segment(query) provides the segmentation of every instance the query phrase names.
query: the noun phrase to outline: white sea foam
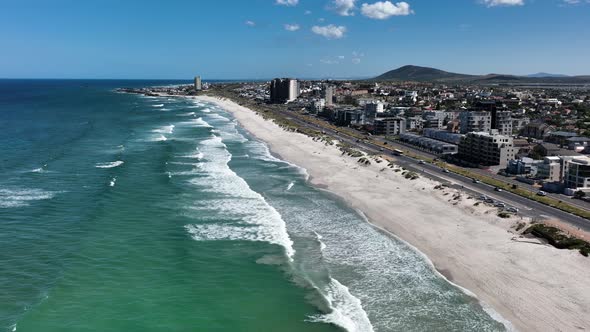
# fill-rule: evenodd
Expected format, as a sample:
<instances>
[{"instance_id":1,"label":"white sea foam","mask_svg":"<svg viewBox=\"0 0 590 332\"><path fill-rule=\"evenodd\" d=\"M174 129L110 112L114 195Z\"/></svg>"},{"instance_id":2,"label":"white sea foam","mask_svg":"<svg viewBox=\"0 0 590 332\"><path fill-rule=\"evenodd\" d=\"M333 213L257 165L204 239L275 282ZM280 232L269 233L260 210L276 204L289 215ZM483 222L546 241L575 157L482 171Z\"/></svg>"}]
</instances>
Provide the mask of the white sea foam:
<instances>
[{"instance_id":1,"label":"white sea foam","mask_svg":"<svg viewBox=\"0 0 590 332\"><path fill-rule=\"evenodd\" d=\"M38 189L28 189L14 188L12 189L0 189L0 208L8 208L21 207L30 205L30 202L35 201L52 199L55 195L59 193L54 191L46 191Z\"/></svg>"},{"instance_id":2,"label":"white sea foam","mask_svg":"<svg viewBox=\"0 0 590 332\"><path fill-rule=\"evenodd\" d=\"M314 233L318 242L320 245L320 250L323 251L327 247L325 243L322 241L323 237L318 233L314 231Z\"/></svg>"},{"instance_id":3,"label":"white sea foam","mask_svg":"<svg viewBox=\"0 0 590 332\"><path fill-rule=\"evenodd\" d=\"M160 111L167 112L172 110L169 108L160 108Z\"/></svg>"},{"instance_id":4,"label":"white sea foam","mask_svg":"<svg viewBox=\"0 0 590 332\"><path fill-rule=\"evenodd\" d=\"M96 164L96 168L108 169L113 168L120 166L124 164L124 161L115 161L113 162L109 162Z\"/></svg>"},{"instance_id":5,"label":"white sea foam","mask_svg":"<svg viewBox=\"0 0 590 332\"><path fill-rule=\"evenodd\" d=\"M311 317L310 320L316 322L332 323L343 328L349 332L370 332L374 331L373 327L364 309L360 300L351 294L348 288L340 283L336 279L330 278L330 282L324 295L325 298L328 302L332 312L324 315Z\"/></svg>"},{"instance_id":6,"label":"white sea foam","mask_svg":"<svg viewBox=\"0 0 590 332\"><path fill-rule=\"evenodd\" d=\"M290 184L288 185L286 190L289 191L292 189L295 183L294 182L290 182L292 183L288 183Z\"/></svg>"},{"instance_id":7,"label":"white sea foam","mask_svg":"<svg viewBox=\"0 0 590 332\"><path fill-rule=\"evenodd\" d=\"M187 117L194 116L197 114L194 112L187 112L189 113L184 113L176 114L181 117Z\"/></svg>"},{"instance_id":8,"label":"white sea foam","mask_svg":"<svg viewBox=\"0 0 590 332\"><path fill-rule=\"evenodd\" d=\"M251 189L246 181L231 170L228 164L232 157L220 137L215 136L201 143L200 149L209 159L198 166L201 176L194 178L189 182L200 187L204 191L214 193L223 197L205 201L190 208L194 210L203 210L216 212L227 218L237 220L236 224L205 224L187 225L187 229L195 240L241 240L266 242L279 245L283 247L287 255L291 260L295 252L286 229L286 225L280 214L270 205L266 201L263 196Z\"/></svg>"},{"instance_id":9,"label":"white sea foam","mask_svg":"<svg viewBox=\"0 0 590 332\"><path fill-rule=\"evenodd\" d=\"M117 178L115 177L113 178L112 178L109 185L111 186L109 187L113 187L117 184L116 183Z\"/></svg>"},{"instance_id":10,"label":"white sea foam","mask_svg":"<svg viewBox=\"0 0 590 332\"><path fill-rule=\"evenodd\" d=\"M202 108L201 112L206 113L210 113L211 111L211 109L207 108L203 109Z\"/></svg>"},{"instance_id":11,"label":"white sea foam","mask_svg":"<svg viewBox=\"0 0 590 332\"><path fill-rule=\"evenodd\" d=\"M251 141L248 148L252 153L252 157L259 160L275 163L278 163L286 165L295 169L301 174L303 175L306 181L309 179L309 175L306 169L281 159L279 159L272 155L269 148L265 143L258 141Z\"/></svg>"},{"instance_id":12,"label":"white sea foam","mask_svg":"<svg viewBox=\"0 0 590 332\"><path fill-rule=\"evenodd\" d=\"M154 137L150 140L153 142L167 141L167 137L163 135L159 135Z\"/></svg>"},{"instance_id":13,"label":"white sea foam","mask_svg":"<svg viewBox=\"0 0 590 332\"><path fill-rule=\"evenodd\" d=\"M204 158L204 154L202 152L198 151L198 152L191 154L182 156L182 157L187 158L196 159L200 160Z\"/></svg>"},{"instance_id":14,"label":"white sea foam","mask_svg":"<svg viewBox=\"0 0 590 332\"><path fill-rule=\"evenodd\" d=\"M152 132L156 133L167 134L172 134L174 131L175 127L174 125L170 125L168 126L164 126L154 130Z\"/></svg>"},{"instance_id":15,"label":"white sea foam","mask_svg":"<svg viewBox=\"0 0 590 332\"><path fill-rule=\"evenodd\" d=\"M164 104L153 104L152 107L159 108L165 107L164 106Z\"/></svg>"},{"instance_id":16,"label":"white sea foam","mask_svg":"<svg viewBox=\"0 0 590 332\"><path fill-rule=\"evenodd\" d=\"M186 123L186 124L190 125L194 127L212 128L212 126L201 117L198 118L194 119L193 119Z\"/></svg>"}]
</instances>

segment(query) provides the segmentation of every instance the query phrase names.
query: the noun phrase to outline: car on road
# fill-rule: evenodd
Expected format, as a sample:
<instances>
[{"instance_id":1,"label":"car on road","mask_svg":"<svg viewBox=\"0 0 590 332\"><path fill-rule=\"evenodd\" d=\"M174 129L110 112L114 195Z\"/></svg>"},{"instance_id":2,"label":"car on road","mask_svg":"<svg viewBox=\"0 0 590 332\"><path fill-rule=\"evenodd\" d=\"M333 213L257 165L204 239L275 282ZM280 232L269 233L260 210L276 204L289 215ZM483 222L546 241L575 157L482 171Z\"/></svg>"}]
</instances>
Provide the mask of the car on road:
<instances>
[{"instance_id":1,"label":"car on road","mask_svg":"<svg viewBox=\"0 0 590 332\"><path fill-rule=\"evenodd\" d=\"M441 172L445 173L449 173L451 172L447 169L445 168L441 170L443 171Z\"/></svg>"},{"instance_id":2,"label":"car on road","mask_svg":"<svg viewBox=\"0 0 590 332\"><path fill-rule=\"evenodd\" d=\"M536 194L539 196L544 196L542 197L547 196L547 193L543 191L540 191Z\"/></svg>"},{"instance_id":3,"label":"car on road","mask_svg":"<svg viewBox=\"0 0 590 332\"><path fill-rule=\"evenodd\" d=\"M497 187L493 189L498 192L502 192L503 190L500 188Z\"/></svg>"},{"instance_id":4,"label":"car on road","mask_svg":"<svg viewBox=\"0 0 590 332\"><path fill-rule=\"evenodd\" d=\"M384 150L384 148L379 148L379 151L383 152Z\"/></svg>"},{"instance_id":5,"label":"car on road","mask_svg":"<svg viewBox=\"0 0 590 332\"><path fill-rule=\"evenodd\" d=\"M478 184L482 182L476 179L472 179L472 182Z\"/></svg>"},{"instance_id":6,"label":"car on road","mask_svg":"<svg viewBox=\"0 0 590 332\"><path fill-rule=\"evenodd\" d=\"M425 164L425 161L421 160L418 162L418 164L423 165Z\"/></svg>"}]
</instances>

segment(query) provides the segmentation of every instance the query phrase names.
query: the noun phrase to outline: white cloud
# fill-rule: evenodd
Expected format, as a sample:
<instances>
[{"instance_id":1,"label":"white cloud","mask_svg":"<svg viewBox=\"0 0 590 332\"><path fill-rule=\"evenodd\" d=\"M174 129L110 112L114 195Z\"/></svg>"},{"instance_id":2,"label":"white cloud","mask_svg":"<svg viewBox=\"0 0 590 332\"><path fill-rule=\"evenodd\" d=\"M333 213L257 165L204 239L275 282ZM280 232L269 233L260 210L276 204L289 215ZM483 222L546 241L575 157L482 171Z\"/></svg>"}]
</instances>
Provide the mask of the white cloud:
<instances>
[{"instance_id":1,"label":"white cloud","mask_svg":"<svg viewBox=\"0 0 590 332\"><path fill-rule=\"evenodd\" d=\"M299 30L300 28L301 27L297 24L285 24L284 27L285 30L293 32Z\"/></svg>"},{"instance_id":2,"label":"white cloud","mask_svg":"<svg viewBox=\"0 0 590 332\"><path fill-rule=\"evenodd\" d=\"M256 26L256 23L252 21L249 20L245 22L246 25L252 27Z\"/></svg>"},{"instance_id":3,"label":"white cloud","mask_svg":"<svg viewBox=\"0 0 590 332\"><path fill-rule=\"evenodd\" d=\"M303 13L306 15L311 15L312 13L312 11L308 10L307 10Z\"/></svg>"},{"instance_id":4,"label":"white cloud","mask_svg":"<svg viewBox=\"0 0 590 332\"><path fill-rule=\"evenodd\" d=\"M312 28L312 32L319 35L323 36L329 39L338 39L343 38L347 30L348 29L344 26L337 26L330 24L331 25L323 26L313 26Z\"/></svg>"},{"instance_id":5,"label":"white cloud","mask_svg":"<svg viewBox=\"0 0 590 332\"><path fill-rule=\"evenodd\" d=\"M486 5L487 7L506 6L521 6L525 4L525 0L482 0L482 3Z\"/></svg>"},{"instance_id":6,"label":"white cloud","mask_svg":"<svg viewBox=\"0 0 590 332\"><path fill-rule=\"evenodd\" d=\"M361 13L365 16L372 19L377 19L382 20L387 19L393 16L404 16L412 14L414 12L410 9L410 5L406 2L391 3L390 1L380 1L373 4L363 3L361 9Z\"/></svg>"},{"instance_id":7,"label":"white cloud","mask_svg":"<svg viewBox=\"0 0 590 332\"><path fill-rule=\"evenodd\" d=\"M276 0L276 4L278 5L291 6L296 6L299 2L299 0Z\"/></svg>"},{"instance_id":8,"label":"white cloud","mask_svg":"<svg viewBox=\"0 0 590 332\"><path fill-rule=\"evenodd\" d=\"M361 60L360 58L352 58L352 60L351 60L353 64L360 64Z\"/></svg>"},{"instance_id":9,"label":"white cloud","mask_svg":"<svg viewBox=\"0 0 590 332\"><path fill-rule=\"evenodd\" d=\"M344 16L353 16L354 14L355 4L356 0L332 0L332 4L328 8L335 12L339 15Z\"/></svg>"},{"instance_id":10,"label":"white cloud","mask_svg":"<svg viewBox=\"0 0 590 332\"><path fill-rule=\"evenodd\" d=\"M341 55L337 57L342 60L345 59L345 56Z\"/></svg>"}]
</instances>

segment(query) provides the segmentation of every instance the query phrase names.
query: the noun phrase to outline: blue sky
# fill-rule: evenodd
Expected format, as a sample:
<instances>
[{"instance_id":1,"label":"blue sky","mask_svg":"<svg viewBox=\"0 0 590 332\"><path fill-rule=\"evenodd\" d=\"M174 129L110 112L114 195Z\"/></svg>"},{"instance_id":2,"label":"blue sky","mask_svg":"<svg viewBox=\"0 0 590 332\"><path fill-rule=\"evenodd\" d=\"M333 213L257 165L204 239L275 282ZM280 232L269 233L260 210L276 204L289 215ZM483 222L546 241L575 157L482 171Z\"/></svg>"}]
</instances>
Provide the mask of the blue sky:
<instances>
[{"instance_id":1,"label":"blue sky","mask_svg":"<svg viewBox=\"0 0 590 332\"><path fill-rule=\"evenodd\" d=\"M174 0L167 1L137 0L70 0L0 0L0 78L189 78L197 73L209 79L266 78L278 76L309 77L369 77L408 64L430 66L450 71L474 74L498 73L529 74L541 71L568 74L590 74L590 0L408 0L404 2L365 0Z\"/></svg>"}]
</instances>

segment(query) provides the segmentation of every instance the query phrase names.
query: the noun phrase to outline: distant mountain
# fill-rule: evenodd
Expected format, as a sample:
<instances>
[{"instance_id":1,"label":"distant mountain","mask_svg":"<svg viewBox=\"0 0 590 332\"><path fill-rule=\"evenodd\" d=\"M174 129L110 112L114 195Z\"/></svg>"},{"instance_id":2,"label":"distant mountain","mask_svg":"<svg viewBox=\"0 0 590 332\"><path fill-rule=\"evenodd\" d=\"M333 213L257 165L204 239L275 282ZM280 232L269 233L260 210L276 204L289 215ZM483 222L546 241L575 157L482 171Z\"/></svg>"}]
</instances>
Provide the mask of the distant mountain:
<instances>
[{"instance_id":1,"label":"distant mountain","mask_svg":"<svg viewBox=\"0 0 590 332\"><path fill-rule=\"evenodd\" d=\"M531 74L526 76L526 77L533 78L560 78L569 77L568 75L558 74L552 74L543 72L539 72L541 73Z\"/></svg>"},{"instance_id":2,"label":"distant mountain","mask_svg":"<svg viewBox=\"0 0 590 332\"><path fill-rule=\"evenodd\" d=\"M385 73L375 78L377 80L406 81L428 81L451 80L459 80L472 78L475 76L469 75L459 74L448 72L433 68L407 65Z\"/></svg>"},{"instance_id":3,"label":"distant mountain","mask_svg":"<svg viewBox=\"0 0 590 332\"><path fill-rule=\"evenodd\" d=\"M426 82L455 83L490 84L499 84L503 83L508 84L521 84L525 83L538 84L590 84L590 76L571 76L542 73L526 76L522 76L502 74L472 75L463 74L448 72L434 68L408 65L392 70L374 78L371 80L378 81L403 81Z\"/></svg>"}]
</instances>

